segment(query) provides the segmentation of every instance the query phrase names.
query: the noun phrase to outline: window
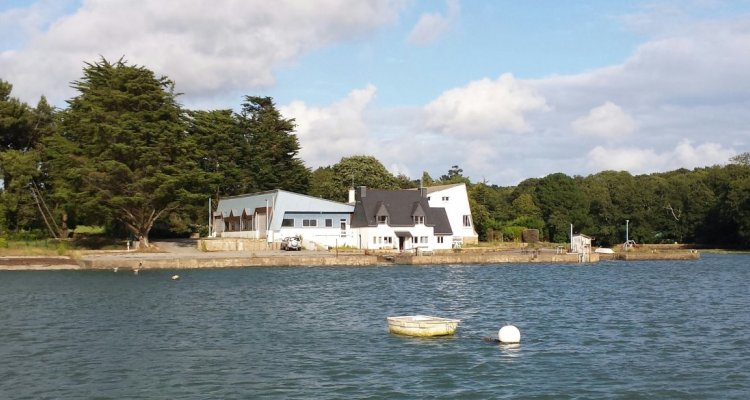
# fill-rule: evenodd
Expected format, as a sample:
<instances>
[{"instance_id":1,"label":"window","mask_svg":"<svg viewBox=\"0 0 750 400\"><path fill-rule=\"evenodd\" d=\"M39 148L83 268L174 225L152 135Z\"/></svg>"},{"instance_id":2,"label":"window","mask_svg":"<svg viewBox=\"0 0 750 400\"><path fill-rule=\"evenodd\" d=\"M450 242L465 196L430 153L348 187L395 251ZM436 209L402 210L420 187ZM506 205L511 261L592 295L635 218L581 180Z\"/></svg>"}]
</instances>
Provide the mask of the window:
<instances>
[{"instance_id":1,"label":"window","mask_svg":"<svg viewBox=\"0 0 750 400\"><path fill-rule=\"evenodd\" d=\"M325 219L325 227L330 227L334 226L332 224L332 219Z\"/></svg>"},{"instance_id":2,"label":"window","mask_svg":"<svg viewBox=\"0 0 750 400\"><path fill-rule=\"evenodd\" d=\"M424 216L413 216L414 225L415 224L424 224Z\"/></svg>"},{"instance_id":3,"label":"window","mask_svg":"<svg viewBox=\"0 0 750 400\"><path fill-rule=\"evenodd\" d=\"M387 224L387 219L389 218L385 215L378 215L377 218L377 223L380 224Z\"/></svg>"},{"instance_id":4,"label":"window","mask_svg":"<svg viewBox=\"0 0 750 400\"><path fill-rule=\"evenodd\" d=\"M317 227L317 220L315 219L303 219L303 227Z\"/></svg>"},{"instance_id":5,"label":"window","mask_svg":"<svg viewBox=\"0 0 750 400\"><path fill-rule=\"evenodd\" d=\"M384 238L383 242L387 244L392 244L392 237L384 237L383 240Z\"/></svg>"},{"instance_id":6,"label":"window","mask_svg":"<svg viewBox=\"0 0 750 400\"><path fill-rule=\"evenodd\" d=\"M449 196L443 196L442 199L443 202L445 202L449 201Z\"/></svg>"},{"instance_id":7,"label":"window","mask_svg":"<svg viewBox=\"0 0 750 400\"><path fill-rule=\"evenodd\" d=\"M471 221L471 216L469 215L464 215L463 218L463 226L466 227L470 227L472 226Z\"/></svg>"},{"instance_id":8,"label":"window","mask_svg":"<svg viewBox=\"0 0 750 400\"><path fill-rule=\"evenodd\" d=\"M377 244L377 237L373 237L373 244Z\"/></svg>"},{"instance_id":9,"label":"window","mask_svg":"<svg viewBox=\"0 0 750 400\"><path fill-rule=\"evenodd\" d=\"M441 244L444 243L444 237L442 236L438 236L437 239L437 243Z\"/></svg>"},{"instance_id":10,"label":"window","mask_svg":"<svg viewBox=\"0 0 750 400\"><path fill-rule=\"evenodd\" d=\"M294 227L294 219L288 218L288 219L286 218L282 220L282 227Z\"/></svg>"}]
</instances>

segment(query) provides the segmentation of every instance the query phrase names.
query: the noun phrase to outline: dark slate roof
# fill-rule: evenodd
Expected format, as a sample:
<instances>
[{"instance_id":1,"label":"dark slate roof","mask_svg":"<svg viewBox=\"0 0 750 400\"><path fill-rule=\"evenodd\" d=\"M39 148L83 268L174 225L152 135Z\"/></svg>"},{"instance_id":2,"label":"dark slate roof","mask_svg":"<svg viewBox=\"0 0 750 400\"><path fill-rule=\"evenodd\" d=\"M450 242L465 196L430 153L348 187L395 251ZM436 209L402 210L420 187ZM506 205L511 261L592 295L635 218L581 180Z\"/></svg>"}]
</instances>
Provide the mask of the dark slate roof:
<instances>
[{"instance_id":1,"label":"dark slate roof","mask_svg":"<svg viewBox=\"0 0 750 400\"><path fill-rule=\"evenodd\" d=\"M413 216L425 216L425 225L434 227L434 234L439 235L452 235L452 230L445 209L430 207L425 195L418 190L384 190L359 187L354 195L356 201L351 224L353 228L373 226L377 226L377 215L387 215L389 227L414 227Z\"/></svg>"}]
</instances>

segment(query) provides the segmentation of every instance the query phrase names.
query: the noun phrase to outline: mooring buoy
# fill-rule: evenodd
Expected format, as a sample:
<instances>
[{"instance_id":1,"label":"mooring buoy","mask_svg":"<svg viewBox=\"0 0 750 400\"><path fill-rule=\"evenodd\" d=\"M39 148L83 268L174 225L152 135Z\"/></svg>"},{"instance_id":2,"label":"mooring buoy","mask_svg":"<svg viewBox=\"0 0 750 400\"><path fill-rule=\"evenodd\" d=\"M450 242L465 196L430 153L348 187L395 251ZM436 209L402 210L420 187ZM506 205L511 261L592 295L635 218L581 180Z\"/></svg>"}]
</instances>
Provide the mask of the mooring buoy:
<instances>
[{"instance_id":1,"label":"mooring buoy","mask_svg":"<svg viewBox=\"0 0 750 400\"><path fill-rule=\"evenodd\" d=\"M498 332L498 338L501 343L519 343L521 338L520 331L518 328L512 325L504 325Z\"/></svg>"}]
</instances>

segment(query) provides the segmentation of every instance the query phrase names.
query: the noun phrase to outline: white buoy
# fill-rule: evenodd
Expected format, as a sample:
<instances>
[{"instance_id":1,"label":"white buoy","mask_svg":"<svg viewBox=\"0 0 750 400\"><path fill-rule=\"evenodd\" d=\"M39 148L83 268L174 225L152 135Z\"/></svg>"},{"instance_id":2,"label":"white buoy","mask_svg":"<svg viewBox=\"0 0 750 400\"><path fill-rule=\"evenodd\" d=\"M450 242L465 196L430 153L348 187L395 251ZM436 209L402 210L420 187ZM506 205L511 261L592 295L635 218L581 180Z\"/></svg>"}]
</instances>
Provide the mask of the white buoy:
<instances>
[{"instance_id":1,"label":"white buoy","mask_svg":"<svg viewBox=\"0 0 750 400\"><path fill-rule=\"evenodd\" d=\"M173 280L178 280L180 278L179 275L174 275L170 278Z\"/></svg>"},{"instance_id":2,"label":"white buoy","mask_svg":"<svg viewBox=\"0 0 750 400\"><path fill-rule=\"evenodd\" d=\"M519 343L521 338L519 329L512 325L506 325L501 328L498 333L498 338L500 342L505 343Z\"/></svg>"}]
</instances>

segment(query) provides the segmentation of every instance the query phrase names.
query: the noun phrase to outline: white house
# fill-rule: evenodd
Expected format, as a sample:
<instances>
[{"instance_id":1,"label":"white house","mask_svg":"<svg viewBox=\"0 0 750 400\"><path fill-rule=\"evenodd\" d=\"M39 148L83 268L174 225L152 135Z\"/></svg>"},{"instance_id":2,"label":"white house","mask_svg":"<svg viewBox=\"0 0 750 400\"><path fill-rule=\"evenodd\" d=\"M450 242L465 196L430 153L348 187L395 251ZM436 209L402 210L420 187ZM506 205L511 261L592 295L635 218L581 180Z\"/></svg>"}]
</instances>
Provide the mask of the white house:
<instances>
[{"instance_id":1,"label":"white house","mask_svg":"<svg viewBox=\"0 0 750 400\"><path fill-rule=\"evenodd\" d=\"M280 241L285 237L298 235L302 237L303 246L313 249L319 246L355 246L355 236L351 229L350 222L354 206L281 190L273 190L251 194L221 198L214 214L212 236L265 239L269 242Z\"/></svg>"},{"instance_id":2,"label":"white house","mask_svg":"<svg viewBox=\"0 0 750 400\"><path fill-rule=\"evenodd\" d=\"M453 234L445 209L430 206L427 200L426 190L388 190L370 189L363 186L358 188L354 196L354 207L351 226L356 232L357 247L364 249L380 249L407 250L420 249L424 250L441 249L450 249L452 245Z\"/></svg>"},{"instance_id":3,"label":"white house","mask_svg":"<svg viewBox=\"0 0 750 400\"><path fill-rule=\"evenodd\" d=\"M427 198L430 206L437 208L445 208L454 238L457 242L469 244L476 244L478 241L478 235L474 227L466 186L464 183L454 184L427 187Z\"/></svg>"}]
</instances>

